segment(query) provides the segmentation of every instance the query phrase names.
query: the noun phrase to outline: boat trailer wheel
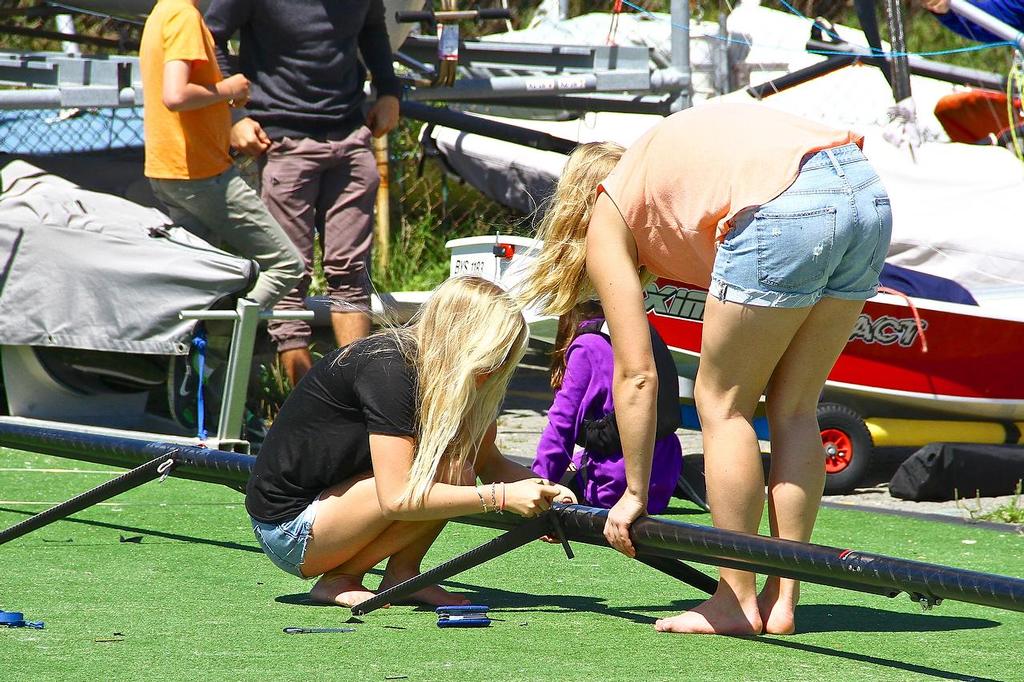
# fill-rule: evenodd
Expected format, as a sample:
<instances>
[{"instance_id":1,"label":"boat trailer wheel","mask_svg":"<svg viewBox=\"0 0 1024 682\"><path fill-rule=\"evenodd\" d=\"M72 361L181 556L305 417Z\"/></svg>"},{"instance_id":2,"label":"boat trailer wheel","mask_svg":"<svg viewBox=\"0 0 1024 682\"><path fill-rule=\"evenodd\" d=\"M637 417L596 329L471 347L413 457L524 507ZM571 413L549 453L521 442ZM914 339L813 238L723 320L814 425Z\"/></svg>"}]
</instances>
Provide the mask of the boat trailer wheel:
<instances>
[{"instance_id":1,"label":"boat trailer wheel","mask_svg":"<svg viewBox=\"0 0 1024 682\"><path fill-rule=\"evenodd\" d=\"M869 465L873 444L870 434L862 418L853 410L843 405L835 403L819 403L817 414L824 452L824 462L826 473L825 494L841 494L851 492L861 480Z\"/></svg>"}]
</instances>

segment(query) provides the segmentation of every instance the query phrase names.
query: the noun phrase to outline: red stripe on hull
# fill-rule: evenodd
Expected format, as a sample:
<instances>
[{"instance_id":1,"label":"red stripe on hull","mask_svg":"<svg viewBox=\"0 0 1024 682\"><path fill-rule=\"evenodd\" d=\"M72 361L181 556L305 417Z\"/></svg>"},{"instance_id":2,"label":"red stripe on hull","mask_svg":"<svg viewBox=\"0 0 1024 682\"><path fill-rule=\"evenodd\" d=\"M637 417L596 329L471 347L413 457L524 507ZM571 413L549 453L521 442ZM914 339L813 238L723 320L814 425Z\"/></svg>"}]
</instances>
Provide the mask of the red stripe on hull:
<instances>
[{"instance_id":1,"label":"red stripe on hull","mask_svg":"<svg viewBox=\"0 0 1024 682\"><path fill-rule=\"evenodd\" d=\"M868 300L848 344L829 376L830 381L863 386L867 390L887 390L989 400L1024 400L1024 322L976 316L979 309L970 306L973 315L939 310L919 309L929 348L924 354L909 306ZM705 288L658 279L658 290L647 296L650 320L670 346L689 352L699 353Z\"/></svg>"}]
</instances>

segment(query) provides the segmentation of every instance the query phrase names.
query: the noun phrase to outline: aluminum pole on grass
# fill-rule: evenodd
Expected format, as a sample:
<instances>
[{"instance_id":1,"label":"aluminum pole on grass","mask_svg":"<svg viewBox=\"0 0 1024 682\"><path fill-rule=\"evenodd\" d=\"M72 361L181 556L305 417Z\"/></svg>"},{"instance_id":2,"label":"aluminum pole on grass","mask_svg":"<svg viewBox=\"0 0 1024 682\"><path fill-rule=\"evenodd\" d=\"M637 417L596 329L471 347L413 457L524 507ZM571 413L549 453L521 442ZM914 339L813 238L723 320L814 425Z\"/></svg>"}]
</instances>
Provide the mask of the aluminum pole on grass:
<instances>
[{"instance_id":1,"label":"aluminum pole on grass","mask_svg":"<svg viewBox=\"0 0 1024 682\"><path fill-rule=\"evenodd\" d=\"M736 561L758 567L756 572L817 582L831 581L873 591L884 590L905 592L927 606L949 599L1010 610L1024 611L1024 579L972 571L858 551L742 533L651 517L642 517L632 525L632 538L637 551L644 554L669 558L687 558L717 565ZM568 540L602 538L607 511L575 505L556 505L560 521Z\"/></svg>"},{"instance_id":2,"label":"aluminum pole on grass","mask_svg":"<svg viewBox=\"0 0 1024 682\"><path fill-rule=\"evenodd\" d=\"M0 532L0 545L153 480L172 474L179 477L225 485L243 491L255 460L253 456L191 446L177 445L156 441L78 433L69 430L44 428L6 422L0 424L0 442L3 446L107 465L135 468L130 471L62 503L41 512Z\"/></svg>"},{"instance_id":3,"label":"aluminum pole on grass","mask_svg":"<svg viewBox=\"0 0 1024 682\"><path fill-rule=\"evenodd\" d=\"M950 10L959 16L980 26L986 30L1013 44L1020 53L1024 54L1024 32L994 17L975 5L965 0L950 0Z\"/></svg>"},{"instance_id":4,"label":"aluminum pole on grass","mask_svg":"<svg viewBox=\"0 0 1024 682\"><path fill-rule=\"evenodd\" d=\"M699 578L704 575L680 562L692 561L892 597L904 592L927 608L949 599L1010 610L1024 611L1024 579L959 569L851 550L777 539L650 517L643 517L632 524L631 535L639 561L709 592ZM525 544L522 528L493 515L479 516L458 519L473 524L509 529L506 534L400 584L353 608L354 615L365 614L388 603L400 601L426 585L434 584ZM548 516L557 519L563 539L607 547L603 532L607 510L577 505L554 504ZM531 527L531 533L536 537L544 532ZM528 522L531 526L539 522L535 519Z\"/></svg>"},{"instance_id":5,"label":"aluminum pole on grass","mask_svg":"<svg viewBox=\"0 0 1024 682\"><path fill-rule=\"evenodd\" d=\"M574 558L557 510L552 510L533 518L515 522L505 533L463 554L378 593L373 597L352 607L351 612L356 616L365 615L388 604L401 602L423 588L437 584L449 578L514 550L545 535L549 535L560 539L568 559ZM705 592L712 595L718 585L716 580L678 560L656 556L640 555L635 558L642 563ZM484 521L476 525L496 527ZM481 516L473 516L469 523L474 523Z\"/></svg>"},{"instance_id":6,"label":"aluminum pole on grass","mask_svg":"<svg viewBox=\"0 0 1024 682\"><path fill-rule=\"evenodd\" d=\"M928 606L947 599L1024 612L1024 579L948 567L846 549L776 539L644 516L632 525L632 537L639 556L695 561L881 594L904 592ZM223 484L243 490L255 460L252 456L167 443L44 428L0 421L0 445L75 459L131 468L166 457L174 460L173 476ZM552 513L565 539L606 547L603 531L607 510L575 505L554 504ZM488 514L461 518L457 521L512 531L512 538L535 537L548 532L533 524L537 519L524 521L507 515ZM507 535L491 541L489 552L510 542Z\"/></svg>"},{"instance_id":7,"label":"aluminum pole on grass","mask_svg":"<svg viewBox=\"0 0 1024 682\"><path fill-rule=\"evenodd\" d=\"M36 452L81 461L126 468L134 468L164 455L176 460L172 474L175 477L223 485L239 491L244 490L256 458L250 455L160 441L81 432L72 430L75 425L69 424L68 429L43 427L0 420L0 446L15 449Z\"/></svg>"},{"instance_id":8,"label":"aluminum pole on grass","mask_svg":"<svg viewBox=\"0 0 1024 682\"><path fill-rule=\"evenodd\" d=\"M175 463L172 453L160 455L150 461L69 500L38 513L4 530L0 530L0 545L104 501L117 495L140 486L145 483L170 473Z\"/></svg>"}]
</instances>

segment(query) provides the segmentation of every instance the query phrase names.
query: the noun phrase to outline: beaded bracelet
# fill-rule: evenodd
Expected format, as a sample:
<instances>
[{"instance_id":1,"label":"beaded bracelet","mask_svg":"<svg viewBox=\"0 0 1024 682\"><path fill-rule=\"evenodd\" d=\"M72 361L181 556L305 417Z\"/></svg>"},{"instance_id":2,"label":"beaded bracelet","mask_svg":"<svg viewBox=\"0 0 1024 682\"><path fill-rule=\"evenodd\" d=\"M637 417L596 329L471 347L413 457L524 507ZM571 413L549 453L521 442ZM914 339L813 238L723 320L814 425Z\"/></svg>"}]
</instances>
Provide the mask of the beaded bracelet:
<instances>
[{"instance_id":1,"label":"beaded bracelet","mask_svg":"<svg viewBox=\"0 0 1024 682\"><path fill-rule=\"evenodd\" d=\"M487 505L484 498L483 494L481 491L480 486L476 486L475 490L480 500L483 512L487 514L490 510Z\"/></svg>"},{"instance_id":2,"label":"beaded bracelet","mask_svg":"<svg viewBox=\"0 0 1024 682\"><path fill-rule=\"evenodd\" d=\"M491 507L493 511L499 511L499 506L497 501L496 490L496 483L492 481L491 486Z\"/></svg>"}]
</instances>

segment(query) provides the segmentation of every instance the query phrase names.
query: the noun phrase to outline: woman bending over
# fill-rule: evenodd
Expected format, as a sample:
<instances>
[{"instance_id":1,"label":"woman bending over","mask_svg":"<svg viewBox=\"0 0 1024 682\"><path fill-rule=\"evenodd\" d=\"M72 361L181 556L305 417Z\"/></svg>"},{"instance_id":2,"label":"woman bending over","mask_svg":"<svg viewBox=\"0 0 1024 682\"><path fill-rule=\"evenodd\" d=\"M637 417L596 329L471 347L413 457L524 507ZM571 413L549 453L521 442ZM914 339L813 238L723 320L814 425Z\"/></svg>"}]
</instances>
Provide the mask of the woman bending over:
<instances>
[{"instance_id":1,"label":"woman bending over","mask_svg":"<svg viewBox=\"0 0 1024 682\"><path fill-rule=\"evenodd\" d=\"M805 542L810 538L824 484L824 458L816 418L816 402L827 375L845 344L865 300L874 295L892 230L888 196L871 165L862 153L860 136L754 104L701 104L663 119L626 150L609 143L581 145L568 160L539 235L545 242L534 273L521 297L526 302L541 302L549 314L563 314L596 289L608 320L614 352L615 374L613 392L627 474L627 490L609 513L604 533L614 547L632 556L629 526L648 506L658 384L645 313L643 283L647 273L709 287L694 397L702 426L709 502L716 527L756 533L764 506L765 483L752 417L763 392L771 433L772 464L768 486L769 520L773 536ZM695 609L657 623L661 631L742 634L794 632L798 582L769 577L759 594L752 573L723 568L716 594Z\"/></svg>"}]
</instances>

